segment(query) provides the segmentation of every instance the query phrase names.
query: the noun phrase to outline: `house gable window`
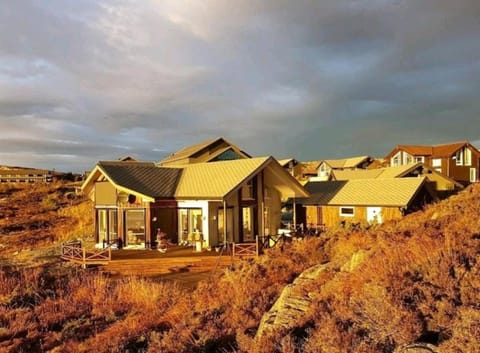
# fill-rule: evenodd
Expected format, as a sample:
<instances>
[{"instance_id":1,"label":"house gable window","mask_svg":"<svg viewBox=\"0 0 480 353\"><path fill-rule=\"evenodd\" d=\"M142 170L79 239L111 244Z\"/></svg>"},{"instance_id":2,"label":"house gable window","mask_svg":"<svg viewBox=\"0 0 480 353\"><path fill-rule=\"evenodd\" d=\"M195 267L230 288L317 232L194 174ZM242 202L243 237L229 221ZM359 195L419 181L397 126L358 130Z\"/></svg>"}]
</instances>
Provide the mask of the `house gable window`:
<instances>
[{"instance_id":1,"label":"house gable window","mask_svg":"<svg viewBox=\"0 0 480 353\"><path fill-rule=\"evenodd\" d=\"M322 163L319 168L318 171L318 176L321 177L328 176L329 174L329 168L326 163Z\"/></svg>"},{"instance_id":2,"label":"house gable window","mask_svg":"<svg viewBox=\"0 0 480 353\"><path fill-rule=\"evenodd\" d=\"M472 164L472 153L470 149L468 148L464 148L464 158L465 166L471 166Z\"/></svg>"},{"instance_id":3,"label":"house gable window","mask_svg":"<svg viewBox=\"0 0 480 353\"><path fill-rule=\"evenodd\" d=\"M440 158L434 158L436 159L432 159L432 167L438 172L442 172L442 159Z\"/></svg>"},{"instance_id":4,"label":"house gable window","mask_svg":"<svg viewBox=\"0 0 480 353\"><path fill-rule=\"evenodd\" d=\"M340 216L347 217L353 217L355 215L354 208L355 207L340 207L339 210Z\"/></svg>"},{"instance_id":5,"label":"house gable window","mask_svg":"<svg viewBox=\"0 0 480 353\"><path fill-rule=\"evenodd\" d=\"M416 164L417 163L424 163L425 161L425 157L423 156L418 156L414 158Z\"/></svg>"},{"instance_id":6,"label":"house gable window","mask_svg":"<svg viewBox=\"0 0 480 353\"><path fill-rule=\"evenodd\" d=\"M455 155L455 161L457 166L462 166L463 164L464 153L463 149L459 150L458 150Z\"/></svg>"},{"instance_id":7,"label":"house gable window","mask_svg":"<svg viewBox=\"0 0 480 353\"><path fill-rule=\"evenodd\" d=\"M401 151L398 152L398 153L394 155L391 161L391 166L400 166L401 164Z\"/></svg>"},{"instance_id":8,"label":"house gable window","mask_svg":"<svg viewBox=\"0 0 480 353\"><path fill-rule=\"evenodd\" d=\"M243 157L230 148L213 159L212 158L212 162L216 161L235 160L242 159Z\"/></svg>"},{"instance_id":9,"label":"house gable window","mask_svg":"<svg viewBox=\"0 0 480 353\"><path fill-rule=\"evenodd\" d=\"M413 156L412 156L409 154L405 152L403 154L403 165L405 165L409 164L413 162Z\"/></svg>"}]
</instances>

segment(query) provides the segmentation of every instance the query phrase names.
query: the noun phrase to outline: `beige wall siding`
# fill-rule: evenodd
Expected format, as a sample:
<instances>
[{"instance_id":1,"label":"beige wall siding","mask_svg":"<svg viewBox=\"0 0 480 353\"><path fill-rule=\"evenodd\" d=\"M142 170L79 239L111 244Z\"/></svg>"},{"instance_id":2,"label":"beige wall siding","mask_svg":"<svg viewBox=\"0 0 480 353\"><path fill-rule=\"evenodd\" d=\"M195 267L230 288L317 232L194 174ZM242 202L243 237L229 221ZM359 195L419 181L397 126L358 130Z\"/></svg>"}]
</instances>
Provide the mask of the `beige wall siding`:
<instances>
[{"instance_id":1,"label":"beige wall siding","mask_svg":"<svg viewBox=\"0 0 480 353\"><path fill-rule=\"evenodd\" d=\"M332 228L339 226L342 221L353 223L359 222L363 223L367 222L367 207L359 206L354 207L354 216L350 217L340 216L340 206L322 206L321 209L323 222L327 227ZM382 207L381 215L382 217L382 221L385 222L389 220L401 218L402 214L398 207ZM307 224L311 223L315 224L319 223L317 210L317 206L306 206L307 218Z\"/></svg>"},{"instance_id":2,"label":"beige wall siding","mask_svg":"<svg viewBox=\"0 0 480 353\"><path fill-rule=\"evenodd\" d=\"M115 188L110 182L106 181L107 182L95 182L95 206L106 205L117 205L117 193Z\"/></svg>"},{"instance_id":3,"label":"beige wall siding","mask_svg":"<svg viewBox=\"0 0 480 353\"><path fill-rule=\"evenodd\" d=\"M269 229L266 229L266 234L270 235L277 234L280 226L281 220L281 195L276 189L270 188L268 189L269 200L265 203L270 209L270 225Z\"/></svg>"},{"instance_id":4,"label":"beige wall siding","mask_svg":"<svg viewBox=\"0 0 480 353\"><path fill-rule=\"evenodd\" d=\"M209 225L209 245L215 245L219 243L223 243L223 234L219 234L218 230L219 226L218 221L218 210L223 208L223 204L220 202L209 202L209 215L210 215L208 223Z\"/></svg>"},{"instance_id":5,"label":"beige wall siding","mask_svg":"<svg viewBox=\"0 0 480 353\"><path fill-rule=\"evenodd\" d=\"M318 207L322 207L320 206L306 206L306 220L307 226L311 224L318 224L320 223L318 217Z\"/></svg>"}]
</instances>

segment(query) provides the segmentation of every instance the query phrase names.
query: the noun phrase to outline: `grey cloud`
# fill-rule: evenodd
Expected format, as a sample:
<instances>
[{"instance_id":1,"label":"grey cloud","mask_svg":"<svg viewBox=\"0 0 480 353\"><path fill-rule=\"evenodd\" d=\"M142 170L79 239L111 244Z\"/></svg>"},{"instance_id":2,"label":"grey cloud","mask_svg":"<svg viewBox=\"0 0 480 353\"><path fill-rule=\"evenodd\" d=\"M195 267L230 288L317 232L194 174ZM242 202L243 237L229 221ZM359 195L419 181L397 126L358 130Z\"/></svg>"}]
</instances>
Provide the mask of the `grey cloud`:
<instances>
[{"instance_id":1,"label":"grey cloud","mask_svg":"<svg viewBox=\"0 0 480 353\"><path fill-rule=\"evenodd\" d=\"M138 158L155 160L186 145L217 136L224 136L254 155L294 156L301 159L332 158L365 153L382 156L397 143L434 143L466 139L479 140L478 100L480 65L479 23L480 5L477 0L373 1L248 1L234 2L214 0L190 3L187 7L176 1L133 3L129 1L71 1L31 2L22 0L0 5L0 127L10 134L9 140L0 137L1 158L11 160L17 156L29 164L44 162L84 170L98 160L115 158L125 154L137 154Z\"/></svg>"}]
</instances>

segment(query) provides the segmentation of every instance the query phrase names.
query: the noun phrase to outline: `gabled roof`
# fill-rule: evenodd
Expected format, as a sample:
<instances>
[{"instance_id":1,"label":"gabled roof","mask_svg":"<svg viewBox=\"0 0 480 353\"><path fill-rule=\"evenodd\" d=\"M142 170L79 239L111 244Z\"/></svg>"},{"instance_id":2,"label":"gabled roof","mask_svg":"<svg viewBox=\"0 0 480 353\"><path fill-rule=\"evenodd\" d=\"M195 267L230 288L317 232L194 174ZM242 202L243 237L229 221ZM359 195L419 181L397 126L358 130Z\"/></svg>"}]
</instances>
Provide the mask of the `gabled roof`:
<instances>
[{"instance_id":1,"label":"gabled roof","mask_svg":"<svg viewBox=\"0 0 480 353\"><path fill-rule=\"evenodd\" d=\"M249 158L250 156L235 145L231 143L222 137L218 137L194 145L188 146L177 151L157 163L161 166L174 163L179 162L200 156L201 153L216 145L224 143L229 147L224 148L221 153L230 148L231 148L240 155L244 156L245 158ZM214 155L210 158L202 158L204 159L196 162L205 162L209 160L214 158ZM219 154L215 154L216 157Z\"/></svg>"},{"instance_id":2,"label":"gabled roof","mask_svg":"<svg viewBox=\"0 0 480 353\"><path fill-rule=\"evenodd\" d=\"M426 166L422 163L413 163L405 165L392 167L386 167L375 169L361 170L336 170L332 171L332 180L338 180L371 179L379 178L383 179L408 177L425 176L428 181L435 182L449 183L452 188L462 189L463 185L457 182L451 178L443 174L438 172L434 169Z\"/></svg>"},{"instance_id":3,"label":"gabled roof","mask_svg":"<svg viewBox=\"0 0 480 353\"><path fill-rule=\"evenodd\" d=\"M202 163L186 165L174 196L178 199L189 199L193 198L202 199L217 199L221 200L226 198L239 188L261 170L265 170L268 174L266 178L280 179L289 183L288 187L295 196L304 196L308 194L298 182L297 180L281 167L273 157L261 157L257 158L253 158L214 162L216 163ZM273 185L276 180L272 180Z\"/></svg>"},{"instance_id":4,"label":"gabled roof","mask_svg":"<svg viewBox=\"0 0 480 353\"><path fill-rule=\"evenodd\" d=\"M308 182L304 185L305 189L312 195L307 199L302 199L299 203L307 205L307 204L314 205L327 205L331 200L347 182L345 181L322 181L320 182Z\"/></svg>"},{"instance_id":5,"label":"gabled roof","mask_svg":"<svg viewBox=\"0 0 480 353\"><path fill-rule=\"evenodd\" d=\"M344 170L333 170L332 172L333 180L341 180L364 179L387 178L396 178L404 176L422 166L422 163L414 163L400 166L379 168L377 169L372 169Z\"/></svg>"},{"instance_id":6,"label":"gabled roof","mask_svg":"<svg viewBox=\"0 0 480 353\"><path fill-rule=\"evenodd\" d=\"M466 146L470 147L478 153L480 153L475 146L471 145L468 141L459 141L461 142L456 142L444 144L439 144L430 146L412 145L397 145L385 158L389 158L401 150L406 152L413 156L430 156L434 158L450 157L456 153L460 149Z\"/></svg>"},{"instance_id":7,"label":"gabled roof","mask_svg":"<svg viewBox=\"0 0 480 353\"><path fill-rule=\"evenodd\" d=\"M180 200L197 199L222 200L228 197L250 179L261 171L264 171L264 178L284 196L305 197L309 195L302 186L287 171L283 169L273 157L261 157L235 160L221 161L213 163L198 163L177 167L158 167L154 163L144 162L137 162L103 161L99 162L82 185L82 190L87 193L91 191L96 180L104 178L113 184L117 189L142 196L145 200L152 201L163 199L176 199Z\"/></svg>"},{"instance_id":8,"label":"gabled roof","mask_svg":"<svg viewBox=\"0 0 480 353\"><path fill-rule=\"evenodd\" d=\"M453 155L460 149L466 146L471 146L469 142L467 141L463 141L461 142L452 143L448 144L438 145L433 146L433 151L432 156L437 157L449 157Z\"/></svg>"},{"instance_id":9,"label":"gabled roof","mask_svg":"<svg viewBox=\"0 0 480 353\"><path fill-rule=\"evenodd\" d=\"M353 157L341 159L327 159L322 161L329 165L332 169L353 168L355 168L364 162L372 158L369 156L359 156L357 157Z\"/></svg>"},{"instance_id":10,"label":"gabled roof","mask_svg":"<svg viewBox=\"0 0 480 353\"><path fill-rule=\"evenodd\" d=\"M158 167L153 163L145 162L123 161L100 161L89 176L82 186L82 190L86 191L90 190L95 180L102 175L119 189L131 193L138 194L152 201L159 199L164 199L173 198L179 180L182 172L181 168L166 168Z\"/></svg>"},{"instance_id":11,"label":"gabled roof","mask_svg":"<svg viewBox=\"0 0 480 353\"><path fill-rule=\"evenodd\" d=\"M319 166L320 166L321 162L322 161L308 161L306 162L302 162L303 166L303 171L301 172L305 175L317 175Z\"/></svg>"},{"instance_id":12,"label":"gabled roof","mask_svg":"<svg viewBox=\"0 0 480 353\"><path fill-rule=\"evenodd\" d=\"M361 179L373 179L379 177L382 173L382 169L368 169L362 170L364 169L352 170L347 169L345 170L331 170L331 176L332 180L340 181L344 180Z\"/></svg>"},{"instance_id":13,"label":"gabled roof","mask_svg":"<svg viewBox=\"0 0 480 353\"><path fill-rule=\"evenodd\" d=\"M311 197L300 202L305 205L321 205L344 206L373 206L396 207L408 207L425 182L425 178L393 178L391 179L362 179L345 181L327 182L316 182L308 183L304 186L308 191L315 190L316 187L325 188L331 187L330 193L328 197L323 196L321 190L317 193L312 193ZM333 184L330 186L315 186L310 184ZM332 192L335 195L331 196Z\"/></svg>"},{"instance_id":14,"label":"gabled roof","mask_svg":"<svg viewBox=\"0 0 480 353\"><path fill-rule=\"evenodd\" d=\"M278 163L283 167L287 166L290 162L293 162L295 165L299 163L295 158L289 158L285 159L277 159Z\"/></svg>"}]
</instances>

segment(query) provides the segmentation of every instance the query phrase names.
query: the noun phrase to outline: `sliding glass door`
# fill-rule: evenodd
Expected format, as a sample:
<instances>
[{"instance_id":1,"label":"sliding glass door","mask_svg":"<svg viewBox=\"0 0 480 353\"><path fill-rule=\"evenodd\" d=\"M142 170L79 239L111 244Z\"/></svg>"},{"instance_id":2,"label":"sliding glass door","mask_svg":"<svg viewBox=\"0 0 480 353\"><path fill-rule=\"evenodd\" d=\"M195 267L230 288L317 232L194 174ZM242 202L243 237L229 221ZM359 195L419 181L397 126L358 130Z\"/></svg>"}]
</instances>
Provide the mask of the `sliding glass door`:
<instances>
[{"instance_id":1,"label":"sliding glass door","mask_svg":"<svg viewBox=\"0 0 480 353\"><path fill-rule=\"evenodd\" d=\"M97 235L98 243L103 244L109 244L118 240L118 213L116 209L97 209Z\"/></svg>"},{"instance_id":2,"label":"sliding glass door","mask_svg":"<svg viewBox=\"0 0 480 353\"><path fill-rule=\"evenodd\" d=\"M126 245L135 245L144 246L146 234L145 233L145 209L129 209L125 211L125 219L126 241Z\"/></svg>"}]
</instances>

